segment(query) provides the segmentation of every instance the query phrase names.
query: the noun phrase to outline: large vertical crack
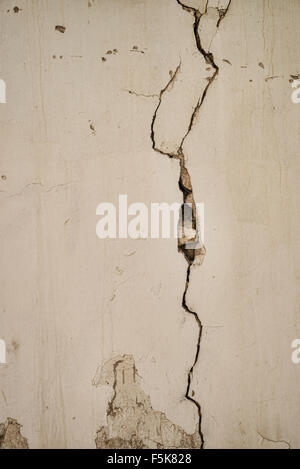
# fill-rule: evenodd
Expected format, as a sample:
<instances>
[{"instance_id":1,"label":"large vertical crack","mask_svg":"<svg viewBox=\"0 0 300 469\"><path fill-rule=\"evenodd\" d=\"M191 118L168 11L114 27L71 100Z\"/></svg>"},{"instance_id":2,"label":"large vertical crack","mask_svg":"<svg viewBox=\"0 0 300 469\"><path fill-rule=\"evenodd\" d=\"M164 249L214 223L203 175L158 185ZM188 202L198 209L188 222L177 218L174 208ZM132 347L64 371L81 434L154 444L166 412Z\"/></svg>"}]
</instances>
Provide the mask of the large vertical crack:
<instances>
[{"instance_id":1,"label":"large vertical crack","mask_svg":"<svg viewBox=\"0 0 300 469\"><path fill-rule=\"evenodd\" d=\"M175 82L181 67L181 61L166 85L159 93L159 101L154 113L151 125L151 134L152 148L157 152L170 158L178 159L180 166L179 187L183 196L183 201L181 213L182 233L178 240L178 251L183 254L188 264L186 276L186 281L182 299L182 307L189 314L193 315L198 327L199 331L195 357L194 361L188 373L188 380L185 397L194 404L197 408L199 419L198 429L201 441L201 449L203 449L205 442L202 430L202 412L200 403L191 395L191 387L194 369L199 359L201 338L202 338L203 325L197 313L189 308L186 298L188 292L191 270L192 265L196 262L201 264L205 255L205 248L201 241L199 225L191 180L190 175L186 166L186 160L183 149L185 141L193 127L195 120L204 101L211 85L217 77L219 73L219 67L215 62L214 57L211 51L204 48L199 32L201 20L212 10L218 13L215 26L215 32L217 31L231 4L231 0L218 0L218 6L211 6L211 0L207 0L203 12L198 9L184 4L181 0L176 0L183 10L193 15L194 20L193 27L193 31L197 48L207 65L212 68L213 74L207 78L207 84L202 91L191 115L188 127L183 136L179 146L176 151L170 152L166 151L156 142L155 133L155 125L158 113L162 103L164 94L172 88ZM185 215L185 208L187 204L191 207L191 215L188 221Z\"/></svg>"}]
</instances>

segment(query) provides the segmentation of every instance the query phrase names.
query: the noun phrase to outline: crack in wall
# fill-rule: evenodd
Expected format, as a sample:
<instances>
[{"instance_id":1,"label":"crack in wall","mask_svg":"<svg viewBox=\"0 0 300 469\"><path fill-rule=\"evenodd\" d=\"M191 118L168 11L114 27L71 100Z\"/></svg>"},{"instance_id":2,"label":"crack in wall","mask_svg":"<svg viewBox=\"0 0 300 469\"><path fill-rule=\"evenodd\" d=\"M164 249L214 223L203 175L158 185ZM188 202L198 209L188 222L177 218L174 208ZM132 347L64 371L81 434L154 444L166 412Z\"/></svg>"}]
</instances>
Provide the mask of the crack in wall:
<instances>
[{"instance_id":1,"label":"crack in wall","mask_svg":"<svg viewBox=\"0 0 300 469\"><path fill-rule=\"evenodd\" d=\"M257 430L258 435L262 438L261 439L271 443L278 444L286 444L288 448L286 449L292 449L291 445L288 441L284 440L275 440L268 438L264 436L259 432Z\"/></svg>"},{"instance_id":2,"label":"crack in wall","mask_svg":"<svg viewBox=\"0 0 300 469\"><path fill-rule=\"evenodd\" d=\"M217 20L214 35L216 33L222 20L226 15L232 0L223 0L223 5L219 8L220 1L218 0L218 7L211 6L211 0L206 1L204 12L196 8L183 4L180 0L176 0L179 5L187 12L194 16L193 30L196 44L198 50L204 59L207 66L212 67L213 71L212 76L207 78L208 82L200 96L192 113L187 130L181 140L179 147L176 152L170 152L166 151L156 143L154 126L155 127L157 116L162 103L164 94L172 89L181 68L181 61L165 87L159 92L159 103L154 112L151 124L151 138L153 150L170 158L178 159L180 164L180 175L178 183L183 196L183 203L181 209L181 216L180 221L182 230L182 234L178 239L178 251L183 254L188 264L185 287L182 299L182 307L189 314L193 315L198 326L199 332L194 363L190 369L188 375L188 382L185 397L197 407L199 418L199 424L198 429L201 441L200 449L204 448L204 438L202 430L202 416L201 405L190 395L190 391L193 375L194 368L199 358L203 326L197 313L191 310L187 304L186 298L189 286L191 268L194 263L200 264L203 262L206 250L201 240L199 225L191 180L189 172L186 166L186 162L183 148L185 141L193 127L195 120L207 94L209 88L218 75L219 69L210 50L205 50L202 44L199 31L200 27L201 19L207 15L209 9L217 10L219 16ZM187 220L185 213L187 203L191 208L191 214Z\"/></svg>"},{"instance_id":3,"label":"crack in wall","mask_svg":"<svg viewBox=\"0 0 300 469\"><path fill-rule=\"evenodd\" d=\"M185 88L179 87L178 95L178 83L185 83L184 79L180 81L178 77L182 73L182 62L180 61L174 72L170 72L170 78L164 88L156 95L141 95L145 97L155 97L159 99L152 118L150 136L153 150L160 154L179 161L179 178L178 183L183 199L180 211L178 230L178 252L182 253L187 262L186 280L182 300L182 308L195 319L199 331L194 361L188 372L187 384L185 398L197 407L198 415L198 424L193 434L187 434L182 428L168 420L164 413L156 411L152 408L150 397L145 394L141 387L134 360L130 354L116 357L99 368L93 382L94 386L107 385L113 387L113 395L108 404L107 413L107 426L102 426L97 433L96 448L204 448L204 438L202 430L202 413L200 404L194 397L194 393L191 389L194 369L198 361L203 327L198 314L189 307L186 299L188 291L192 266L203 262L206 251L201 239L199 223L190 175L187 166L183 147L207 94L209 87L218 75L219 69L209 48L217 32L220 23L227 13L231 0L207 0L203 11L184 5L181 1L176 0L180 6L194 17L193 30L197 49L201 57L200 79L197 78L195 99L196 105L191 102L186 107L191 106L192 112L184 115L181 98L186 99ZM177 111L181 113L180 127L185 128L177 140L177 133L171 139L164 124L168 121L169 103L164 99L165 93L169 92L175 88L171 95L174 103L174 94L178 96ZM214 30L205 34L205 41L209 44L206 50L201 41L200 36L201 21L203 17L207 20L204 24L204 30L213 18ZM219 4L222 2L222 8L212 7L211 2ZM160 117L166 107L166 116L160 121ZM140 95L132 90L125 90L131 94Z\"/></svg>"}]
</instances>

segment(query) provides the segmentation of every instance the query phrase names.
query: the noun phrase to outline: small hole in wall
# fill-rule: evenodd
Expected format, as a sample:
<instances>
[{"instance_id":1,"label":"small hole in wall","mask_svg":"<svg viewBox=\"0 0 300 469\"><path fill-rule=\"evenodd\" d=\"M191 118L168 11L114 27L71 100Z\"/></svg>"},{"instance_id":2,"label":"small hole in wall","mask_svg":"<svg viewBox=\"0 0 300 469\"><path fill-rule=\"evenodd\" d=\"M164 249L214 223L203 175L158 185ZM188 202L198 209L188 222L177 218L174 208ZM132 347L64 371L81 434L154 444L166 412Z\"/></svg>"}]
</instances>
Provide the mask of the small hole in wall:
<instances>
[{"instance_id":1,"label":"small hole in wall","mask_svg":"<svg viewBox=\"0 0 300 469\"><path fill-rule=\"evenodd\" d=\"M65 34L66 28L66 27L62 25L56 25L55 27L55 31L57 31L63 34L64 32Z\"/></svg>"}]
</instances>

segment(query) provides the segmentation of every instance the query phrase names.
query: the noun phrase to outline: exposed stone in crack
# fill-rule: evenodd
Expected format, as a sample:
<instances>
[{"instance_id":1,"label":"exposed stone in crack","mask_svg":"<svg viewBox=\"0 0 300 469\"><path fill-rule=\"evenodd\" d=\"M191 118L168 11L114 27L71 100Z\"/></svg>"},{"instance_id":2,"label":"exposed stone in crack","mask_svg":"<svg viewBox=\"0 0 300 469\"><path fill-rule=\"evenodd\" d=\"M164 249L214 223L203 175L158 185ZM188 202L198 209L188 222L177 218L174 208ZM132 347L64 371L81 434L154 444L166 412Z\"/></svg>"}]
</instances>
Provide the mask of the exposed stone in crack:
<instances>
[{"instance_id":1,"label":"exposed stone in crack","mask_svg":"<svg viewBox=\"0 0 300 469\"><path fill-rule=\"evenodd\" d=\"M29 449L28 442L26 438L22 436L21 431L22 426L15 420L11 418L8 418L5 423L0 423L0 449Z\"/></svg>"},{"instance_id":2,"label":"exposed stone in crack","mask_svg":"<svg viewBox=\"0 0 300 469\"><path fill-rule=\"evenodd\" d=\"M107 426L103 426L98 430L95 442L97 449L167 449L178 448L182 449L199 448L201 444L201 440L198 431L193 434L186 433L184 429L168 420L165 414L153 409L150 398L143 390L141 386L141 379L136 368L134 359L132 355L123 355L114 358L99 368L93 381L94 386L111 386L114 392L107 409Z\"/></svg>"},{"instance_id":3,"label":"exposed stone in crack","mask_svg":"<svg viewBox=\"0 0 300 469\"><path fill-rule=\"evenodd\" d=\"M193 113L189 127L189 129L183 138L179 149L177 153L167 153L156 145L154 127L158 111L162 102L162 98L165 92L171 90L181 66L181 62L180 62L164 89L161 90L158 97L159 101L154 113L151 124L151 134L152 148L159 153L170 158L178 159L180 162L180 168L179 187L183 194L183 203L181 213L180 222L187 221L186 225L181 227L180 232L183 235L178 238L178 250L183 253L188 263L193 263L197 257L201 264L205 254L205 249L197 235L197 218L196 205L194 200L191 182L189 173L185 165L185 160L182 148L184 142L192 126L195 115L195 110ZM192 214L190 224L188 221L188 217L186 217L187 204L191 206ZM198 249L196 248L195 243L198 243ZM188 248L184 247L191 243ZM187 236L188 232L192 235Z\"/></svg>"},{"instance_id":4,"label":"exposed stone in crack","mask_svg":"<svg viewBox=\"0 0 300 469\"><path fill-rule=\"evenodd\" d=\"M205 7L204 12L194 7L188 6L179 0L175 1L187 12L193 15L194 19L193 28L196 45L206 64L213 72L211 76L207 78L207 84L202 91L191 115L188 127L182 138L179 146L176 152L167 152L162 147L157 144L155 136L155 125L158 113L161 106L164 94L170 91L176 81L179 72L181 67L181 61L165 87L160 92L158 105L155 110L152 120L151 127L151 134L152 148L157 152L170 158L178 159L180 163L180 168L179 187L183 195L183 201L180 220L180 235L178 241L178 251L183 254L188 264L185 287L182 300L182 306L186 312L193 315L197 323L199 330L195 359L188 375L188 383L185 397L197 406L199 417L199 434L201 442L200 447L204 448L204 438L201 427L202 417L201 406L194 398L190 396L190 390L194 368L198 360L200 351L200 345L202 334L202 324L198 315L188 307L186 300L189 284L191 268L194 263L200 264L203 262L205 254L205 248L201 241L199 225L191 180L186 164L185 157L183 148L185 141L193 127L195 120L207 94L209 88L219 73L219 67L215 62L213 54L210 50L205 50L202 44L199 31L202 18L208 15L208 10L216 10L218 12L214 34L210 40L210 44L229 8L232 0L226 0L218 1L218 8L211 4L211 0L207 0ZM186 217L186 206L190 206L190 215Z\"/></svg>"}]
</instances>

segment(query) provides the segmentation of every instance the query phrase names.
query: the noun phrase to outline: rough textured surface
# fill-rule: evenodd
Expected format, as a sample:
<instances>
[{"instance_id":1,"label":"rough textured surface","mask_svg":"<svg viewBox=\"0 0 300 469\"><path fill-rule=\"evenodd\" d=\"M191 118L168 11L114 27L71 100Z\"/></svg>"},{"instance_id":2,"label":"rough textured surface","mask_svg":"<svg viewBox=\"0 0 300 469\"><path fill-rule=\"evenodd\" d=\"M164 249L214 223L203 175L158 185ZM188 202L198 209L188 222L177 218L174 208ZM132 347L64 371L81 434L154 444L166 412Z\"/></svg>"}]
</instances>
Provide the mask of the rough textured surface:
<instances>
[{"instance_id":1,"label":"rough textured surface","mask_svg":"<svg viewBox=\"0 0 300 469\"><path fill-rule=\"evenodd\" d=\"M96 444L97 449L107 448L200 448L202 441L197 431L192 435L188 435L182 428L169 421L164 413L155 411L152 407L150 399L142 389L142 382L132 356L124 355L115 358L106 363L97 373L94 379L95 386L105 385L113 387L113 396L109 403L107 414L108 427L101 427L97 433Z\"/></svg>"},{"instance_id":2,"label":"rough textured surface","mask_svg":"<svg viewBox=\"0 0 300 469\"><path fill-rule=\"evenodd\" d=\"M7 345L7 365L0 365L0 422L5 422L12 415L20 423L31 448L95 448L96 433L98 446L149 446L148 435L164 447L183 444L207 448L300 448L300 378L299 367L291 362L291 342L299 336L300 231L299 192L299 105L291 102L292 86L299 76L300 4L299 0L169 0L27 0L0 2L0 37L1 77L6 82L7 102L0 105L0 235L1 257L0 282L0 337ZM134 239L99 240L95 235L97 205L102 202L118 203L119 194L128 194L128 202L192 203L192 210L183 236L179 239ZM114 405L112 385L92 386L95 369L116 357L133 357L141 381L134 390L147 409L147 417L122 393L122 409L114 417L106 412ZM126 434L119 424L131 408L144 424L134 433L133 424ZM199 222L195 216L194 203L205 203L205 249L199 235ZM167 432L156 440L156 420L151 425L148 415L164 422ZM186 243L197 241L199 250L189 252Z\"/></svg>"},{"instance_id":3,"label":"rough textured surface","mask_svg":"<svg viewBox=\"0 0 300 469\"><path fill-rule=\"evenodd\" d=\"M0 424L0 449L29 449L27 439L21 435L21 426L15 419L8 418L5 423Z\"/></svg>"}]
</instances>

